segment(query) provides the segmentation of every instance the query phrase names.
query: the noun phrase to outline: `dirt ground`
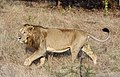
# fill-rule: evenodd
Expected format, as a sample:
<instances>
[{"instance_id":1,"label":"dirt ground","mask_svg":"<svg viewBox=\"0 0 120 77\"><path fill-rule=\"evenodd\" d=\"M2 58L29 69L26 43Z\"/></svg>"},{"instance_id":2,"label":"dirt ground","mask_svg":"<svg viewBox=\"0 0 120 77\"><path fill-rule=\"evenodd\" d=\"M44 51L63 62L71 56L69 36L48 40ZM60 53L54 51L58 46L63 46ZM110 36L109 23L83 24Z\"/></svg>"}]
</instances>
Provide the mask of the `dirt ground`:
<instances>
[{"instance_id":1,"label":"dirt ground","mask_svg":"<svg viewBox=\"0 0 120 77\"><path fill-rule=\"evenodd\" d=\"M25 4L19 3L20 2L16 2L11 4L7 3L3 5L0 6L0 77L79 77L80 73L79 72L80 65L79 62L74 64L75 65L70 65L70 59L69 61L70 56L58 57L49 57L49 59L48 59L43 67L39 67L39 62L37 65L33 63L32 65L28 67L23 65L25 58L26 58L32 53L26 53L23 45L20 44L17 39L18 39L19 30L23 25L24 24L29 24L40 25L45 27L56 28L69 28L80 29L85 31L93 35L98 38L102 39L106 38L107 34L102 32L101 29L105 27L109 28L111 37L110 38L107 42L102 43L94 41L93 39L89 39L89 42L92 48L92 49L97 56L98 57L97 64L93 65L92 61L88 58L86 56L82 66L84 72L81 73L83 73L83 77L120 77L120 26L120 11L118 10L109 12L109 16L104 16L104 14L103 10L98 11L98 10L89 11L87 10L79 9L75 9L73 8L69 10L64 11L63 9L56 9L44 8L39 5L35 3L33 7L26 7Z\"/></svg>"}]
</instances>

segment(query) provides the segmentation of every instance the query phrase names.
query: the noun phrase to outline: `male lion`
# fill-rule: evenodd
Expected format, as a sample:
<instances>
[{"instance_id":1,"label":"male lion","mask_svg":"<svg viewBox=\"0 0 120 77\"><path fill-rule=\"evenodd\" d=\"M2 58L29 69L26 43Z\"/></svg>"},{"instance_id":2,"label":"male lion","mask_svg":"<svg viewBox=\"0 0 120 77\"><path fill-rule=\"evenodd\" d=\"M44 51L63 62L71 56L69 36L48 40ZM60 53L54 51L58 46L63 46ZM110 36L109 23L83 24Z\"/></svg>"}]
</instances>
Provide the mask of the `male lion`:
<instances>
[{"instance_id":1,"label":"male lion","mask_svg":"<svg viewBox=\"0 0 120 77\"><path fill-rule=\"evenodd\" d=\"M59 53L67 51L69 48L71 51L72 57L72 61L74 61L75 60L80 49L84 51L87 54L87 56L88 54L93 61L95 65L96 63L97 58L95 54L94 55L90 47L87 43L87 39L90 37L100 42L104 42L108 40L110 36L109 34L109 30L106 28L103 29L103 31L108 33L108 37L104 40L100 40L89 34L81 30L70 29L66 29L50 28L46 28L41 26L37 26L33 25L25 24L23 28L21 30L20 28L21 36L19 37L19 41L22 43L26 44L28 48L35 48L36 50L32 55L25 60L24 65L29 65L35 60L41 57L40 62L41 60L41 65L44 64L45 56L46 51L56 52Z\"/></svg>"}]
</instances>

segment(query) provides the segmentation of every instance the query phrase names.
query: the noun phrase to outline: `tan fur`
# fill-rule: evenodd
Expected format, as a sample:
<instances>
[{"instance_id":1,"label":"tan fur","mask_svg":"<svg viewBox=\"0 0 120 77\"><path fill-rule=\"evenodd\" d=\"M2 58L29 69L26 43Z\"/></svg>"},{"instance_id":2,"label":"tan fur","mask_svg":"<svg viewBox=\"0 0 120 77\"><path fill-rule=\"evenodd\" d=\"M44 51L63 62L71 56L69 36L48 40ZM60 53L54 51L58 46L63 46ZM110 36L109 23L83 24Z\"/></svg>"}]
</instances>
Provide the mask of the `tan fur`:
<instances>
[{"instance_id":1,"label":"tan fur","mask_svg":"<svg viewBox=\"0 0 120 77\"><path fill-rule=\"evenodd\" d=\"M37 26L26 24L21 30L20 28L21 36L19 39L19 41L22 43L24 43L28 46L26 47L31 47L36 49L36 51L29 57L25 60L24 65L29 65L36 59L41 57L42 56L43 56L41 60L41 65L44 64L44 60L46 59L43 59L45 55L46 51L56 52L59 53L64 52L69 49L71 50L72 57L72 61L74 61L75 60L80 49L82 48L82 50L88 54L93 60L94 58L93 62L96 63L97 58L96 57L91 50L89 45L85 46L87 39L89 35L85 32L81 30L69 29L59 29L49 28L45 28L41 26Z\"/></svg>"}]
</instances>

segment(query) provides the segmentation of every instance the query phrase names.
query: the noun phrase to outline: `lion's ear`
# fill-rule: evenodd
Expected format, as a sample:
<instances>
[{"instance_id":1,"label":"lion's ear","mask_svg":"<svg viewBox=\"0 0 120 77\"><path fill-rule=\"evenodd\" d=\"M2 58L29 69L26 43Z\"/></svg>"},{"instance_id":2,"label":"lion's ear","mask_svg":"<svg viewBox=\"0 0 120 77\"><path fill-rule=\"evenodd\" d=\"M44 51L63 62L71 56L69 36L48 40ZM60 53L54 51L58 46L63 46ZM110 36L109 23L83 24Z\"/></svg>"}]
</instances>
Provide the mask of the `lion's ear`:
<instances>
[{"instance_id":1,"label":"lion's ear","mask_svg":"<svg viewBox=\"0 0 120 77\"><path fill-rule=\"evenodd\" d=\"M34 27L33 26L29 26L28 29L28 30L32 31L30 30L34 30Z\"/></svg>"},{"instance_id":2,"label":"lion's ear","mask_svg":"<svg viewBox=\"0 0 120 77\"><path fill-rule=\"evenodd\" d=\"M22 26L31 26L29 24L25 24Z\"/></svg>"},{"instance_id":3,"label":"lion's ear","mask_svg":"<svg viewBox=\"0 0 120 77\"><path fill-rule=\"evenodd\" d=\"M47 35L47 29L41 29L41 32L45 38Z\"/></svg>"}]
</instances>

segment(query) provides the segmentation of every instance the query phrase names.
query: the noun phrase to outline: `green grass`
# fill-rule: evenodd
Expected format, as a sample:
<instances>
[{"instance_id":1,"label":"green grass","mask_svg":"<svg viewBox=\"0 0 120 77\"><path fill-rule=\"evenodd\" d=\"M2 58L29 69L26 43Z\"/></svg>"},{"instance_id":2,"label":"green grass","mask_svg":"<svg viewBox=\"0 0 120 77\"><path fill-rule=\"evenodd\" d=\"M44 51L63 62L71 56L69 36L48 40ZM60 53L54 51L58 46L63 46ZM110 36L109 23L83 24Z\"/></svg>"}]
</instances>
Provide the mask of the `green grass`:
<instances>
[{"instance_id":1,"label":"green grass","mask_svg":"<svg viewBox=\"0 0 120 77\"><path fill-rule=\"evenodd\" d=\"M109 15L108 14L108 0L105 0L104 5L105 3L105 16Z\"/></svg>"}]
</instances>

